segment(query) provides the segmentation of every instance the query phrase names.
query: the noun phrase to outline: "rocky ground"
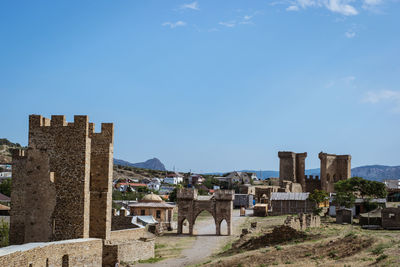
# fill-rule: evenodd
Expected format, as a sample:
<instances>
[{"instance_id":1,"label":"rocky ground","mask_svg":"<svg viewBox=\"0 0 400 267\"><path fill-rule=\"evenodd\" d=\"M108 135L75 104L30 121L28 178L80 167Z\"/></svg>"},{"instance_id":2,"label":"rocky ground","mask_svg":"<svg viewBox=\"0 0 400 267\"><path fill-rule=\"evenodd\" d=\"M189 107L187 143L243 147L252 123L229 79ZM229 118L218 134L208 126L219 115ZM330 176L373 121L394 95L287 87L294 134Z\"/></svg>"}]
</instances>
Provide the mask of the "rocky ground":
<instances>
[{"instance_id":1,"label":"rocky ground","mask_svg":"<svg viewBox=\"0 0 400 267\"><path fill-rule=\"evenodd\" d=\"M210 261L198 266L218 267L245 266L255 266L259 267L266 266L349 266L400 266L400 231L372 230L364 230L356 225L341 225L335 224L333 219L323 219L322 226L318 228L314 228L301 232L291 229L282 226L285 217L273 217L257 218L253 217L248 219L242 227L250 229L251 233L235 239L231 244L227 244L224 250L212 257ZM258 222L257 228L251 230L250 223L256 221Z\"/></svg>"}]
</instances>

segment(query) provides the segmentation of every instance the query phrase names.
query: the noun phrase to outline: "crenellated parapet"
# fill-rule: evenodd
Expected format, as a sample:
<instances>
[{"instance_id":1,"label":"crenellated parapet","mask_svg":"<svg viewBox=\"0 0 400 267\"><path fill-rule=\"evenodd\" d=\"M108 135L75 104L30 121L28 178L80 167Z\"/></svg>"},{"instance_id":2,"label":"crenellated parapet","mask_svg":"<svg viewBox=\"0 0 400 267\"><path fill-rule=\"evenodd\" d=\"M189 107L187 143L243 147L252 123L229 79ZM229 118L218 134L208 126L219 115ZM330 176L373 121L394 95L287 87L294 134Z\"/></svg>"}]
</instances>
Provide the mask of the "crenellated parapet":
<instances>
[{"instance_id":1,"label":"crenellated parapet","mask_svg":"<svg viewBox=\"0 0 400 267\"><path fill-rule=\"evenodd\" d=\"M234 190L215 190L214 195L215 200L222 201L233 201L235 196Z\"/></svg>"},{"instance_id":2,"label":"crenellated parapet","mask_svg":"<svg viewBox=\"0 0 400 267\"><path fill-rule=\"evenodd\" d=\"M196 200L198 195L198 190L193 188L182 188L178 190L177 195L177 199L180 200Z\"/></svg>"},{"instance_id":3,"label":"crenellated parapet","mask_svg":"<svg viewBox=\"0 0 400 267\"><path fill-rule=\"evenodd\" d=\"M67 122L65 115L52 115L50 119L39 115L29 115L29 135L27 152L18 150L13 152L13 162L15 162L13 170L13 178L19 185L13 188L12 201L19 207L13 211L14 216L11 217L11 225L19 225L19 229L10 232L10 239L12 244L27 242L29 236L29 242L62 240L66 239L96 237L105 239L109 237L111 228L111 214L113 154L113 123L102 123L101 132L96 133L93 124L86 115L75 115L73 122ZM39 190L34 187L34 183L41 184L45 189L47 185L53 186L54 192L38 194L38 200L29 204L24 197ZM48 226L45 230L28 225L29 220L31 223L45 221ZM27 230L25 236L20 235L23 229ZM50 203L43 207L36 203Z\"/></svg>"}]
</instances>

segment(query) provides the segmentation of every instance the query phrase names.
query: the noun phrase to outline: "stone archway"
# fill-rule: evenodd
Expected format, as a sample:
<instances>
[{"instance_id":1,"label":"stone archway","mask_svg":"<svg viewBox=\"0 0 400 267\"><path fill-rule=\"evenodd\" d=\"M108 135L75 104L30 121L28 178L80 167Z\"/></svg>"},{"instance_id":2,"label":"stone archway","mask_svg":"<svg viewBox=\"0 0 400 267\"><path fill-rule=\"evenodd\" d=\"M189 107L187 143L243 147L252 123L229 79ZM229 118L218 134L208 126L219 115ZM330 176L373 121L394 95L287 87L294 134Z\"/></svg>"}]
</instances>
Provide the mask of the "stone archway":
<instances>
[{"instance_id":1,"label":"stone archway","mask_svg":"<svg viewBox=\"0 0 400 267\"><path fill-rule=\"evenodd\" d=\"M216 235L221 235L220 230L220 225L223 220L227 221L228 235L231 235L231 226L233 206L234 191L230 190L216 190L214 196L197 196L197 189L180 189L177 194L178 204L178 234L182 234L184 220L187 219L189 223L189 234L193 236L193 227L198 216L202 211L206 210L213 216L216 227Z\"/></svg>"}]
</instances>

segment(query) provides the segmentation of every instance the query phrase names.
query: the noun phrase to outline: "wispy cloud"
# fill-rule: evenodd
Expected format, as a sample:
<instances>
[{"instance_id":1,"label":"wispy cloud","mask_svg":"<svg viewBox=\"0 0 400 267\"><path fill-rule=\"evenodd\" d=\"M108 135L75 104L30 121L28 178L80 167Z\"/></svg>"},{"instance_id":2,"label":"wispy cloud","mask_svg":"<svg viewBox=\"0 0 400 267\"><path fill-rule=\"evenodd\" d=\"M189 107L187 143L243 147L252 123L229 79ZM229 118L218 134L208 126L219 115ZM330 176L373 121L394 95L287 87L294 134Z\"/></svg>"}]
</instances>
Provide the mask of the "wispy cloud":
<instances>
[{"instance_id":1,"label":"wispy cloud","mask_svg":"<svg viewBox=\"0 0 400 267\"><path fill-rule=\"evenodd\" d=\"M219 22L218 24L226 27L230 27L231 28L236 26L236 22L234 21L229 21L227 22Z\"/></svg>"},{"instance_id":2,"label":"wispy cloud","mask_svg":"<svg viewBox=\"0 0 400 267\"><path fill-rule=\"evenodd\" d=\"M311 7L318 8L326 8L332 12L347 16L357 15L359 13L356 8L349 3L355 2L352 0L294 0L288 2L289 6L285 9L288 11L298 11L301 9L306 9ZM380 1L378 0L363 0L366 1Z\"/></svg>"},{"instance_id":3,"label":"wispy cloud","mask_svg":"<svg viewBox=\"0 0 400 267\"><path fill-rule=\"evenodd\" d=\"M380 90L382 91L371 91L367 92L362 101L366 103L376 104L379 103L392 103L394 112L400 112L400 91L384 90Z\"/></svg>"},{"instance_id":4,"label":"wispy cloud","mask_svg":"<svg viewBox=\"0 0 400 267\"><path fill-rule=\"evenodd\" d=\"M356 35L355 31L351 30L348 30L345 34L346 37L350 39L355 37Z\"/></svg>"},{"instance_id":5,"label":"wispy cloud","mask_svg":"<svg viewBox=\"0 0 400 267\"><path fill-rule=\"evenodd\" d=\"M381 6L384 4L384 0L363 0L362 8L376 13L380 13L381 11Z\"/></svg>"},{"instance_id":6,"label":"wispy cloud","mask_svg":"<svg viewBox=\"0 0 400 267\"><path fill-rule=\"evenodd\" d=\"M285 9L288 11L298 11L301 9L299 7L295 5L292 5L288 7Z\"/></svg>"},{"instance_id":7,"label":"wispy cloud","mask_svg":"<svg viewBox=\"0 0 400 267\"><path fill-rule=\"evenodd\" d=\"M186 26L186 22L182 21L178 21L176 22L166 22L162 23L162 26L169 26L170 28L174 28L182 26Z\"/></svg>"},{"instance_id":8,"label":"wispy cloud","mask_svg":"<svg viewBox=\"0 0 400 267\"><path fill-rule=\"evenodd\" d=\"M242 20L238 23L241 24L255 24L250 20L255 16L251 15L245 15L240 19Z\"/></svg>"},{"instance_id":9,"label":"wispy cloud","mask_svg":"<svg viewBox=\"0 0 400 267\"><path fill-rule=\"evenodd\" d=\"M199 5L197 1L190 3L181 5L180 8L181 9L185 9L200 10Z\"/></svg>"}]
</instances>

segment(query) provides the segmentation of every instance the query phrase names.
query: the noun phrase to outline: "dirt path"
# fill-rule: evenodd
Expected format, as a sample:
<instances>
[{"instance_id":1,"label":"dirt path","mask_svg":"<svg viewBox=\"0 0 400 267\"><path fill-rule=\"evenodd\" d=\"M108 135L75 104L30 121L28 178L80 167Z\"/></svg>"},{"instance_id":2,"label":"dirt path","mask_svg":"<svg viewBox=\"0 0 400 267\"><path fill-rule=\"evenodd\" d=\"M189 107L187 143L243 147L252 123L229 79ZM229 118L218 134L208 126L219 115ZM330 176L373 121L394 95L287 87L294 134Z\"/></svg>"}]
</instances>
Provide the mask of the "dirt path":
<instances>
[{"instance_id":1,"label":"dirt path","mask_svg":"<svg viewBox=\"0 0 400 267\"><path fill-rule=\"evenodd\" d=\"M192 265L204 262L210 256L226 241L229 239L229 236L224 236L206 235L215 232L215 226L213 218L210 217L206 219L201 221L196 221L196 225L195 227L198 233L197 237L191 248L183 250L180 258L169 259L152 264L136 264L135 267L155 267L153 266L172 267L185 266ZM245 220L245 217L239 217L239 210L234 210L233 217L233 233L236 233L235 228L239 227L241 223Z\"/></svg>"}]
</instances>

